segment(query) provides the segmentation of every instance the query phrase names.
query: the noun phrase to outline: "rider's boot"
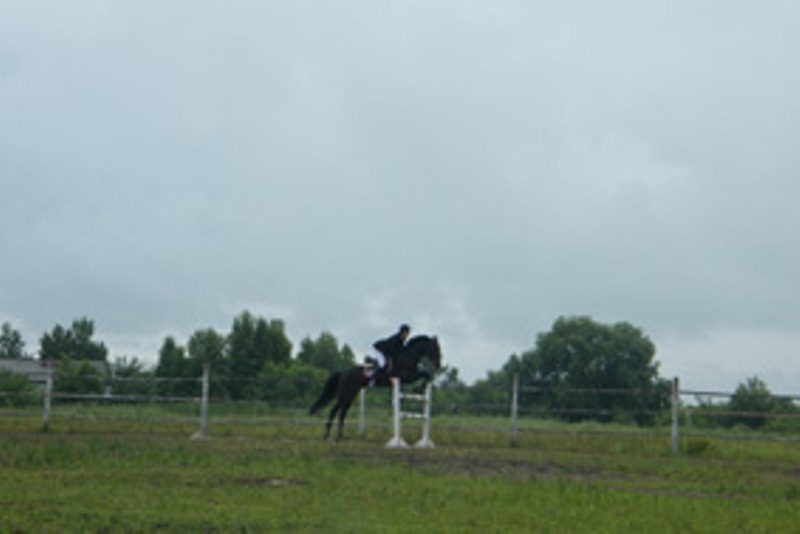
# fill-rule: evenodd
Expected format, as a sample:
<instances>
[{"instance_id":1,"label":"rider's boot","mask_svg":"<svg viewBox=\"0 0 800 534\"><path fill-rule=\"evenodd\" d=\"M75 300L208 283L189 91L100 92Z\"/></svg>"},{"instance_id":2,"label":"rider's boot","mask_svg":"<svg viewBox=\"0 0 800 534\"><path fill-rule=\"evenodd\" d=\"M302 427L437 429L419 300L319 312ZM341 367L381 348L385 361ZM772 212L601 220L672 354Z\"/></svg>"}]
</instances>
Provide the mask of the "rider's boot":
<instances>
[{"instance_id":1,"label":"rider's boot","mask_svg":"<svg viewBox=\"0 0 800 534\"><path fill-rule=\"evenodd\" d=\"M377 362L375 359L367 355L364 360L364 369L365 377L369 379L368 386L370 387L374 386L375 381L375 377L378 371Z\"/></svg>"}]
</instances>

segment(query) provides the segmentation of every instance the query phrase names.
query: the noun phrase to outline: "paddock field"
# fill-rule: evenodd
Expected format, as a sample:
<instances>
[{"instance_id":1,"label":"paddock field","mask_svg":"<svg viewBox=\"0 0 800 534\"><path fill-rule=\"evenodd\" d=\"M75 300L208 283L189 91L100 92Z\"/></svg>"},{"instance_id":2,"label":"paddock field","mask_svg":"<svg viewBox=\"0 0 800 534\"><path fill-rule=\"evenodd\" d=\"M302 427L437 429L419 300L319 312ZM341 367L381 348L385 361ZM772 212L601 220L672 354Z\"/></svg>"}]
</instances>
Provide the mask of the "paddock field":
<instances>
[{"instance_id":1,"label":"paddock field","mask_svg":"<svg viewBox=\"0 0 800 534\"><path fill-rule=\"evenodd\" d=\"M275 531L326 532L488 531L593 532L788 532L800 530L800 445L792 442L727 439L723 436L686 439L681 455L673 455L665 436L644 432L556 431L553 427L524 429L514 447L506 434L480 431L491 427L492 419L452 420L434 419L432 434L436 450L387 450L383 446L390 436L388 427L369 427L366 438L357 437L351 420L345 440L337 444L320 441L320 419L270 418L262 424L232 422L214 425L204 439L189 439L198 428L194 422L141 421L114 417L55 418L45 433L39 419L0 411L0 532L252 532ZM416 426L409 422L405 433L408 440L415 438Z\"/></svg>"}]
</instances>

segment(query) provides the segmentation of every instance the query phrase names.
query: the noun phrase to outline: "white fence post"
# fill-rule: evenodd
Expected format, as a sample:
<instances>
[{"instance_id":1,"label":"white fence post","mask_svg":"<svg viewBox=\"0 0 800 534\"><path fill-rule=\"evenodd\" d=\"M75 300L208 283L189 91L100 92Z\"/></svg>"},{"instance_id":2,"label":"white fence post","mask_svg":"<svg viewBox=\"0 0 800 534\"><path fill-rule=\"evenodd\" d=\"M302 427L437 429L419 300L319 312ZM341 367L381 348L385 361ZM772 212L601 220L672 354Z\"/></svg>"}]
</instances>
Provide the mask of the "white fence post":
<instances>
[{"instance_id":1,"label":"white fence post","mask_svg":"<svg viewBox=\"0 0 800 534\"><path fill-rule=\"evenodd\" d=\"M426 386L423 403L423 434L420 440L417 441L414 446L418 448L434 448L435 446L433 442L430 438L430 418L432 389L432 385L429 381Z\"/></svg>"},{"instance_id":2,"label":"white fence post","mask_svg":"<svg viewBox=\"0 0 800 534\"><path fill-rule=\"evenodd\" d=\"M359 412L358 427L358 436L362 438L365 436L366 427L365 416L365 404L366 388L362 388L360 392Z\"/></svg>"},{"instance_id":3,"label":"white fence post","mask_svg":"<svg viewBox=\"0 0 800 534\"><path fill-rule=\"evenodd\" d=\"M53 372L49 362L48 365L48 369L46 379L44 394L44 403L43 426L44 431L49 431L49 426L51 411L51 404L53 385Z\"/></svg>"},{"instance_id":4,"label":"white fence post","mask_svg":"<svg viewBox=\"0 0 800 534\"><path fill-rule=\"evenodd\" d=\"M515 373L513 377L511 410L511 441L512 445L517 445L517 431L518 409L519 385L519 374Z\"/></svg>"},{"instance_id":5,"label":"white fence post","mask_svg":"<svg viewBox=\"0 0 800 534\"><path fill-rule=\"evenodd\" d=\"M675 377L673 380L672 389L672 420L671 445L673 454L677 454L679 451L679 406L680 402L679 387L679 378Z\"/></svg>"},{"instance_id":6,"label":"white fence post","mask_svg":"<svg viewBox=\"0 0 800 534\"><path fill-rule=\"evenodd\" d=\"M202 387L202 391L200 411L200 428L192 437L192 439L200 439L206 436L208 425L208 407L210 384L210 364L206 363L203 364Z\"/></svg>"},{"instance_id":7,"label":"white fence post","mask_svg":"<svg viewBox=\"0 0 800 534\"><path fill-rule=\"evenodd\" d=\"M401 382L399 378L391 378L392 388L392 400L393 422L393 438L385 445L389 448L404 448L409 446L402 437L401 432Z\"/></svg>"}]
</instances>

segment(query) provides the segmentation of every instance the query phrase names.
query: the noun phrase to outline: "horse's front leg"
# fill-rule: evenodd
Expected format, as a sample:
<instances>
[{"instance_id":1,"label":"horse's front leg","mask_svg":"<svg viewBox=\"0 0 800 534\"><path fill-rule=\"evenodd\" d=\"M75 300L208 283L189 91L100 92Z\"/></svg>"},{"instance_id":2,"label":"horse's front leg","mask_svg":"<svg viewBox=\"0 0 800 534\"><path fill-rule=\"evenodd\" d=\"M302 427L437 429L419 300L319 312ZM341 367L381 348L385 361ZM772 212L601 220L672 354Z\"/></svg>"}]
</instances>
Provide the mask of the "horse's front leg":
<instances>
[{"instance_id":1,"label":"horse's front leg","mask_svg":"<svg viewBox=\"0 0 800 534\"><path fill-rule=\"evenodd\" d=\"M343 435L343 428L344 424L343 420L340 420L338 424L337 430L337 434L335 439L336 443L340 441Z\"/></svg>"},{"instance_id":2,"label":"horse's front leg","mask_svg":"<svg viewBox=\"0 0 800 534\"><path fill-rule=\"evenodd\" d=\"M344 422L352 401L352 397L344 403L340 410L339 417L338 430L336 439L337 443L342 437L343 433Z\"/></svg>"}]
</instances>

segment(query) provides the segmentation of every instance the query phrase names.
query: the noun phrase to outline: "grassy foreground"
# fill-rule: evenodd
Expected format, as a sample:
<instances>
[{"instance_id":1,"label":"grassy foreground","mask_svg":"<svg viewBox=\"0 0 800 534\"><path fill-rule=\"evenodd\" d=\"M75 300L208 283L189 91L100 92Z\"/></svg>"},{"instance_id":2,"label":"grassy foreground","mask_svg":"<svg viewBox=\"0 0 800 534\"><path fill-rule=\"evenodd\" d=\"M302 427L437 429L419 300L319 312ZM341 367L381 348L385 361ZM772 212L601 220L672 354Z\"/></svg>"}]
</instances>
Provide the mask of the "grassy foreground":
<instances>
[{"instance_id":1,"label":"grassy foreground","mask_svg":"<svg viewBox=\"0 0 800 534\"><path fill-rule=\"evenodd\" d=\"M627 436L566 436L562 434L531 434L516 447L452 429L434 433L435 450L386 450L383 445L388 437L381 428L363 441L351 435L338 445L319 441L319 427L274 423L264 427L230 425L206 439L189 440L195 427L131 422L70 420L57 422L44 434L35 419L0 418L0 532L197 531L405 532L409 531L674 532L787 532L800 530L800 452L794 444L706 442L693 454L671 455L665 442Z\"/></svg>"}]
</instances>

